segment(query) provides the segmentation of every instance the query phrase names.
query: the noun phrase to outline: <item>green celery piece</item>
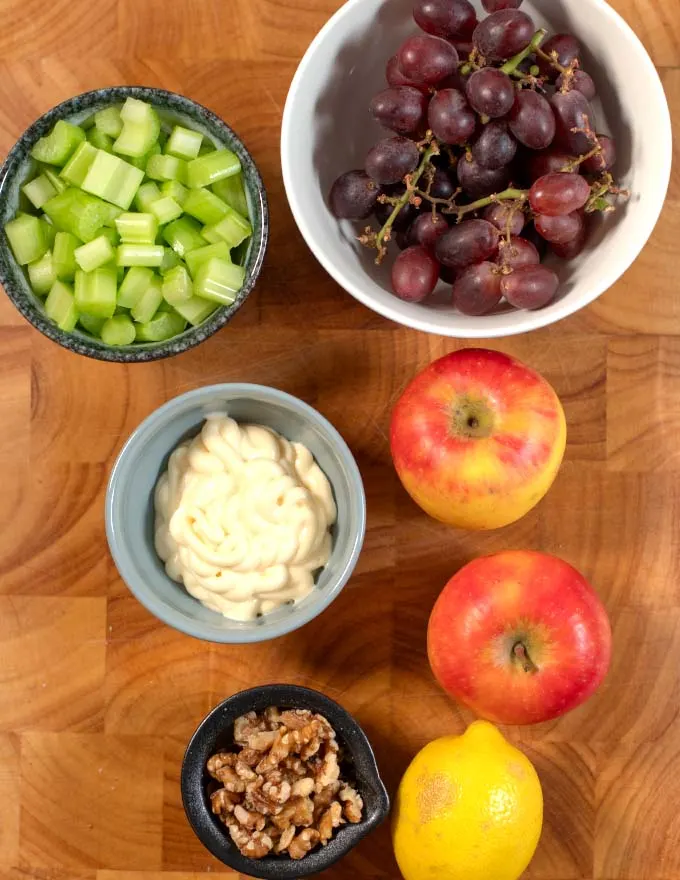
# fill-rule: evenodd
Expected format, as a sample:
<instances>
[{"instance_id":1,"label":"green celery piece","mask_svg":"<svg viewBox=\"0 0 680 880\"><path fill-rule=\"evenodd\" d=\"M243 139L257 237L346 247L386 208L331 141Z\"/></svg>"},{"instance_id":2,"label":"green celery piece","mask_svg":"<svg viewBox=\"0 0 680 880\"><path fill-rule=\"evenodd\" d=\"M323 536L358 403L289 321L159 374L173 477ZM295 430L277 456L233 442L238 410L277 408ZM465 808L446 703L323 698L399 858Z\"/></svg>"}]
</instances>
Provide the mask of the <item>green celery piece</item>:
<instances>
[{"instance_id":1,"label":"green celery piece","mask_svg":"<svg viewBox=\"0 0 680 880\"><path fill-rule=\"evenodd\" d=\"M82 242L88 242L96 238L102 228L111 216L112 206L98 198L74 188L69 188L44 204L43 210L58 230L72 233Z\"/></svg>"},{"instance_id":2,"label":"green celery piece","mask_svg":"<svg viewBox=\"0 0 680 880\"><path fill-rule=\"evenodd\" d=\"M135 206L138 212L151 214L151 205L162 197L161 191L155 182L149 181L141 185L135 197Z\"/></svg>"},{"instance_id":3,"label":"green celery piece","mask_svg":"<svg viewBox=\"0 0 680 880\"><path fill-rule=\"evenodd\" d=\"M19 265L26 265L40 259L48 249L49 245L47 240L43 221L37 217L29 215L23 215L10 221L5 225L4 230L16 259Z\"/></svg>"},{"instance_id":4,"label":"green celery piece","mask_svg":"<svg viewBox=\"0 0 680 880\"><path fill-rule=\"evenodd\" d=\"M217 258L212 258L199 267L194 280L194 290L197 296L226 305L232 304L241 288L245 279L245 270L241 267Z\"/></svg>"},{"instance_id":5,"label":"green celery piece","mask_svg":"<svg viewBox=\"0 0 680 880\"><path fill-rule=\"evenodd\" d=\"M44 215L40 219L48 249L52 249L55 239L57 230L48 220Z\"/></svg>"},{"instance_id":6,"label":"green celery piece","mask_svg":"<svg viewBox=\"0 0 680 880\"><path fill-rule=\"evenodd\" d=\"M57 324L60 329L67 332L72 332L75 328L79 315L72 288L63 282L58 280L53 284L45 301L45 311L48 317Z\"/></svg>"},{"instance_id":7,"label":"green celery piece","mask_svg":"<svg viewBox=\"0 0 680 880\"><path fill-rule=\"evenodd\" d=\"M45 202L57 194L57 190L45 174L41 174L22 187L22 191L36 209L41 209Z\"/></svg>"},{"instance_id":8,"label":"green celery piece","mask_svg":"<svg viewBox=\"0 0 680 880\"><path fill-rule=\"evenodd\" d=\"M115 267L104 266L86 274L80 269L76 271L75 288L75 302L79 312L102 318L108 318L113 316L116 307L117 275Z\"/></svg>"},{"instance_id":9,"label":"green celery piece","mask_svg":"<svg viewBox=\"0 0 680 880\"><path fill-rule=\"evenodd\" d=\"M175 180L181 183L186 183L187 171L187 165L185 161L177 157L161 154L150 157L146 167L146 176L154 180L161 181L166 181Z\"/></svg>"},{"instance_id":10,"label":"green celery piece","mask_svg":"<svg viewBox=\"0 0 680 880\"><path fill-rule=\"evenodd\" d=\"M155 216L151 213L123 213L116 220L116 227L122 243L143 243L154 244L158 230L158 222Z\"/></svg>"},{"instance_id":11,"label":"green celery piece","mask_svg":"<svg viewBox=\"0 0 680 880\"><path fill-rule=\"evenodd\" d=\"M81 314L78 319L79 323L83 329L92 335L99 337L100 335L101 329L107 319L95 317L90 315Z\"/></svg>"},{"instance_id":12,"label":"green celery piece","mask_svg":"<svg viewBox=\"0 0 680 880\"><path fill-rule=\"evenodd\" d=\"M49 135L40 139L31 150L31 156L38 161L50 165L63 166L68 160L81 142L85 140L85 133L82 128L60 119L55 125Z\"/></svg>"},{"instance_id":13,"label":"green celery piece","mask_svg":"<svg viewBox=\"0 0 680 880\"><path fill-rule=\"evenodd\" d=\"M118 247L117 254L117 265L128 267L136 266L149 267L159 267L162 263L164 255L164 249L162 245L140 244L123 244Z\"/></svg>"},{"instance_id":14,"label":"green celery piece","mask_svg":"<svg viewBox=\"0 0 680 880\"><path fill-rule=\"evenodd\" d=\"M154 277L152 281L135 305L131 310L131 317L138 323L146 323L154 316L162 300L162 291L160 278Z\"/></svg>"},{"instance_id":15,"label":"green celery piece","mask_svg":"<svg viewBox=\"0 0 680 880\"><path fill-rule=\"evenodd\" d=\"M107 227L103 227L100 232L102 236L106 238L114 249L120 244L120 237L116 229ZM115 253L114 255L114 262L115 260Z\"/></svg>"},{"instance_id":16,"label":"green celery piece","mask_svg":"<svg viewBox=\"0 0 680 880\"><path fill-rule=\"evenodd\" d=\"M181 217L183 212L181 207L173 198L165 196L158 200L151 205L151 210L158 222L158 226L162 226Z\"/></svg>"},{"instance_id":17,"label":"green celery piece","mask_svg":"<svg viewBox=\"0 0 680 880\"><path fill-rule=\"evenodd\" d=\"M156 142L149 151L140 157L127 157L127 161L131 164L145 172L149 160L151 156L160 154L162 151L160 144Z\"/></svg>"},{"instance_id":18,"label":"green celery piece","mask_svg":"<svg viewBox=\"0 0 680 880\"><path fill-rule=\"evenodd\" d=\"M144 267L132 267L127 272L118 290L117 299L118 306L129 309L133 308L147 289L152 283L155 277L155 273L151 269Z\"/></svg>"},{"instance_id":19,"label":"green celery piece","mask_svg":"<svg viewBox=\"0 0 680 880\"><path fill-rule=\"evenodd\" d=\"M190 190L183 206L185 213L195 218L203 224L208 225L217 223L227 214L229 207L225 202L208 189L203 188Z\"/></svg>"},{"instance_id":20,"label":"green celery piece","mask_svg":"<svg viewBox=\"0 0 680 880\"><path fill-rule=\"evenodd\" d=\"M203 139L203 135L199 132L180 126L175 126L165 147L165 152L170 155L186 160L191 160L198 157Z\"/></svg>"},{"instance_id":21,"label":"green celery piece","mask_svg":"<svg viewBox=\"0 0 680 880\"><path fill-rule=\"evenodd\" d=\"M123 346L132 344L135 339L135 326L132 321L127 315L119 314L106 320L101 328L100 335L102 340L106 345L115 346Z\"/></svg>"},{"instance_id":22,"label":"green celery piece","mask_svg":"<svg viewBox=\"0 0 680 880\"><path fill-rule=\"evenodd\" d=\"M88 173L99 151L95 146L88 141L83 141L78 147L68 162L60 172L60 176L70 185L76 187L82 187Z\"/></svg>"},{"instance_id":23,"label":"green celery piece","mask_svg":"<svg viewBox=\"0 0 680 880\"><path fill-rule=\"evenodd\" d=\"M89 273L113 260L115 256L114 250L109 240L106 235L101 235L88 243L84 244L76 249L74 253L75 260L80 268L87 273Z\"/></svg>"},{"instance_id":24,"label":"green celery piece","mask_svg":"<svg viewBox=\"0 0 680 880\"><path fill-rule=\"evenodd\" d=\"M111 153L113 149L113 139L108 135L102 132L97 127L92 127L87 134L87 138L88 142L98 149L104 150L106 152Z\"/></svg>"},{"instance_id":25,"label":"green celery piece","mask_svg":"<svg viewBox=\"0 0 680 880\"><path fill-rule=\"evenodd\" d=\"M200 267L212 258L218 258L230 263L231 259L229 246L223 241L218 242L192 251L186 255L185 260L191 277L195 278Z\"/></svg>"},{"instance_id":26,"label":"green celery piece","mask_svg":"<svg viewBox=\"0 0 680 880\"><path fill-rule=\"evenodd\" d=\"M61 193L67 188L67 184L60 178L53 168L46 166L42 166L42 174L47 178L54 188L56 193Z\"/></svg>"},{"instance_id":27,"label":"green celery piece","mask_svg":"<svg viewBox=\"0 0 680 880\"><path fill-rule=\"evenodd\" d=\"M199 157L215 151L217 149L213 142L206 137L201 145L199 152Z\"/></svg>"},{"instance_id":28,"label":"green celery piece","mask_svg":"<svg viewBox=\"0 0 680 880\"><path fill-rule=\"evenodd\" d=\"M173 306L177 303L187 302L193 297L193 288L191 279L187 270L184 266L178 265L167 273L163 278L162 289L163 299L168 303Z\"/></svg>"},{"instance_id":29,"label":"green celery piece","mask_svg":"<svg viewBox=\"0 0 680 880\"><path fill-rule=\"evenodd\" d=\"M180 259L174 251L169 247L164 247L164 256L159 271L163 276L180 264Z\"/></svg>"},{"instance_id":30,"label":"green celery piece","mask_svg":"<svg viewBox=\"0 0 680 880\"><path fill-rule=\"evenodd\" d=\"M174 180L170 181L165 181L161 187L161 192L162 196L171 198L183 207L189 192L187 188L177 181Z\"/></svg>"},{"instance_id":31,"label":"green celery piece","mask_svg":"<svg viewBox=\"0 0 680 880\"><path fill-rule=\"evenodd\" d=\"M148 121L152 117L157 115L151 105L141 100L130 97L128 97L120 109L120 117L124 123L128 123L142 124Z\"/></svg>"},{"instance_id":32,"label":"green celery piece","mask_svg":"<svg viewBox=\"0 0 680 880\"><path fill-rule=\"evenodd\" d=\"M114 152L123 155L138 158L147 154L158 140L161 128L159 117L155 110L149 105L135 99L128 98L120 111L123 122L123 128L113 147Z\"/></svg>"},{"instance_id":33,"label":"green celery piece","mask_svg":"<svg viewBox=\"0 0 680 880\"><path fill-rule=\"evenodd\" d=\"M77 268L74 255L75 250L80 244L79 240L70 233L61 231L56 233L52 256L52 260L55 270L56 278L63 281L73 281L75 276L76 267Z\"/></svg>"},{"instance_id":34,"label":"green celery piece","mask_svg":"<svg viewBox=\"0 0 680 880\"><path fill-rule=\"evenodd\" d=\"M158 342L168 340L182 333L186 327L187 321L175 311L158 311L150 321L136 325L136 340L139 342Z\"/></svg>"},{"instance_id":35,"label":"green celery piece","mask_svg":"<svg viewBox=\"0 0 680 880\"><path fill-rule=\"evenodd\" d=\"M222 239L232 248L236 247L252 235L252 227L248 221L231 208L227 208L227 213L218 223L205 227L202 231L203 236L209 241L215 242L215 235L217 240Z\"/></svg>"},{"instance_id":36,"label":"green celery piece","mask_svg":"<svg viewBox=\"0 0 680 880\"><path fill-rule=\"evenodd\" d=\"M199 188L209 186L222 179L237 174L241 171L241 165L237 155L227 149L220 149L195 159L188 163L187 176L189 188Z\"/></svg>"},{"instance_id":37,"label":"green celery piece","mask_svg":"<svg viewBox=\"0 0 680 880\"><path fill-rule=\"evenodd\" d=\"M204 247L207 243L201 234L201 228L197 222L191 218L184 216L166 225L162 233L164 241L177 253L180 258L185 258L188 253L196 249Z\"/></svg>"},{"instance_id":38,"label":"green celery piece","mask_svg":"<svg viewBox=\"0 0 680 880\"><path fill-rule=\"evenodd\" d=\"M38 260L29 264L27 269L30 282L33 291L36 295L41 296L48 294L57 278L55 272L52 253L48 251Z\"/></svg>"},{"instance_id":39,"label":"green celery piece","mask_svg":"<svg viewBox=\"0 0 680 880\"><path fill-rule=\"evenodd\" d=\"M213 184L211 188L214 194L221 198L224 202L232 208L242 216L249 217L250 215L243 179L243 175L241 173L219 180Z\"/></svg>"},{"instance_id":40,"label":"green celery piece","mask_svg":"<svg viewBox=\"0 0 680 880\"><path fill-rule=\"evenodd\" d=\"M82 186L84 191L97 196L127 211L131 204L144 178L143 172L118 157L100 150L98 150Z\"/></svg>"},{"instance_id":41,"label":"green celery piece","mask_svg":"<svg viewBox=\"0 0 680 880\"><path fill-rule=\"evenodd\" d=\"M112 139L118 138L122 131L123 127L123 121L121 117L121 108L115 106L111 106L98 111L94 116L94 123L97 130Z\"/></svg>"},{"instance_id":42,"label":"green celery piece","mask_svg":"<svg viewBox=\"0 0 680 880\"><path fill-rule=\"evenodd\" d=\"M195 296L185 303L177 303L174 307L177 312L186 320L194 326L201 324L205 319L217 309L217 303Z\"/></svg>"},{"instance_id":43,"label":"green celery piece","mask_svg":"<svg viewBox=\"0 0 680 880\"><path fill-rule=\"evenodd\" d=\"M115 229L115 220L123 213L123 209L109 203L103 203L106 205L108 212L106 221L104 225L109 228Z\"/></svg>"},{"instance_id":44,"label":"green celery piece","mask_svg":"<svg viewBox=\"0 0 680 880\"><path fill-rule=\"evenodd\" d=\"M164 299L160 303L158 310L157 315L162 312L170 312L174 311L173 307Z\"/></svg>"}]
</instances>

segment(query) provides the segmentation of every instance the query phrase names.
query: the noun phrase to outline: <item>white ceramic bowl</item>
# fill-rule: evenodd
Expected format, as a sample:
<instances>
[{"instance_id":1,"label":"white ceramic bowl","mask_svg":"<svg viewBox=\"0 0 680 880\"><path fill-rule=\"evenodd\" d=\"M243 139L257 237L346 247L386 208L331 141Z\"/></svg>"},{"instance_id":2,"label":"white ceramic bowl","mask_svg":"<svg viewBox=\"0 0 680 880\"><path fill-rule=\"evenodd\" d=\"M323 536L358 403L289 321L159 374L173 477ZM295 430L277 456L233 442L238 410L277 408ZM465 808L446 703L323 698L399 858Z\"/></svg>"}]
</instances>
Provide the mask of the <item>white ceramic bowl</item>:
<instances>
[{"instance_id":1,"label":"white ceramic bowl","mask_svg":"<svg viewBox=\"0 0 680 880\"><path fill-rule=\"evenodd\" d=\"M521 8L551 32L572 32L583 44L583 66L594 78L600 94L595 106L599 130L611 133L617 140L619 156L615 172L621 186L631 189L632 199L618 212L599 221L586 251L572 262L553 262L562 282L557 300L548 307L533 312L507 309L485 317L466 317L447 304L413 304L400 301L389 290L390 259L381 267L374 266L374 253L356 243L356 224L335 221L325 201L334 179L343 172L363 166L366 152L385 133L371 118L367 108L372 96L385 87L385 63L409 34L418 32L412 17L413 0L348 0L323 28L309 47L292 82L284 113L281 144L283 175L288 199L300 231L317 259L341 286L369 308L401 324L435 334L461 338L483 338L509 336L549 325L591 303L618 280L638 256L657 222L667 191L671 167L672 139L669 110L659 77L644 47L625 21L603 0L525 0ZM481 0L472 0L482 16Z\"/></svg>"}]
</instances>

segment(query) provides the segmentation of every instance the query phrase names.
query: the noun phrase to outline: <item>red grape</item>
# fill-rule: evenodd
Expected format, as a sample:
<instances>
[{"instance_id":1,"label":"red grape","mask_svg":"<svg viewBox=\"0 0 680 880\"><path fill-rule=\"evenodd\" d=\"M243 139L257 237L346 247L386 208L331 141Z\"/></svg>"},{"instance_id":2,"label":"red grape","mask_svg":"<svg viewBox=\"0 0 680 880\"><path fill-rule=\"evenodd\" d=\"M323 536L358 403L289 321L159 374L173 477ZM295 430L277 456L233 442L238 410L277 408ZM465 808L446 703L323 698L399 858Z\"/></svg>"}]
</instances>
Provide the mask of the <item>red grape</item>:
<instances>
[{"instance_id":1,"label":"red grape","mask_svg":"<svg viewBox=\"0 0 680 880\"><path fill-rule=\"evenodd\" d=\"M499 234L497 229L491 224L486 221L473 219L461 223L453 227L437 240L436 255L439 262L446 266L454 268L464 268L475 263L481 262L495 254L498 246Z\"/></svg>"},{"instance_id":2,"label":"red grape","mask_svg":"<svg viewBox=\"0 0 680 880\"><path fill-rule=\"evenodd\" d=\"M450 229L447 222L441 215L437 214L433 215L431 211L427 211L416 218L410 228L409 235L409 243L415 245L419 245L434 251L437 240Z\"/></svg>"},{"instance_id":3,"label":"red grape","mask_svg":"<svg viewBox=\"0 0 680 880\"><path fill-rule=\"evenodd\" d=\"M522 231L526 223L526 217L522 210L502 202L498 202L487 207L483 213L483 218L494 225L497 229L503 233L510 232L511 235L518 236Z\"/></svg>"},{"instance_id":4,"label":"red grape","mask_svg":"<svg viewBox=\"0 0 680 880\"><path fill-rule=\"evenodd\" d=\"M477 118L462 93L454 89L445 89L436 93L430 102L428 113L428 123L434 134L440 141L452 145L461 145L467 142L476 130Z\"/></svg>"},{"instance_id":5,"label":"red grape","mask_svg":"<svg viewBox=\"0 0 680 880\"><path fill-rule=\"evenodd\" d=\"M580 91L574 90L565 93L557 92L552 96L551 101L556 123L556 143L578 156L587 154L594 144L594 139L585 132L593 127L594 117L592 109L586 98Z\"/></svg>"},{"instance_id":6,"label":"red grape","mask_svg":"<svg viewBox=\"0 0 680 880\"><path fill-rule=\"evenodd\" d=\"M402 86L384 90L374 97L371 103L370 108L372 114L378 123L400 134L408 134L416 132L426 125L428 98L414 87Z\"/></svg>"},{"instance_id":7,"label":"red grape","mask_svg":"<svg viewBox=\"0 0 680 880\"><path fill-rule=\"evenodd\" d=\"M511 274L504 276L501 282L501 289L502 293L510 304L517 308L524 309L538 309L548 304L555 296L560 281L554 271L542 265L527 266L514 270Z\"/></svg>"},{"instance_id":8,"label":"red grape","mask_svg":"<svg viewBox=\"0 0 680 880\"><path fill-rule=\"evenodd\" d=\"M440 273L440 279L446 283L446 284L453 285L457 279L458 275L459 274L457 270L446 266L441 266Z\"/></svg>"},{"instance_id":9,"label":"red grape","mask_svg":"<svg viewBox=\"0 0 680 880\"><path fill-rule=\"evenodd\" d=\"M581 167L583 171L593 174L601 174L611 169L614 165L616 161L616 149L615 142L608 136L599 134L598 137L602 152L591 157L583 162Z\"/></svg>"},{"instance_id":10,"label":"red grape","mask_svg":"<svg viewBox=\"0 0 680 880\"><path fill-rule=\"evenodd\" d=\"M541 46L542 51L549 55L555 52L557 53L557 63L566 68L580 55L581 49L579 43L572 35L566 34L557 34L552 37ZM542 76L552 82L558 77L559 73L558 69L545 59L538 57L537 62Z\"/></svg>"},{"instance_id":11,"label":"red grape","mask_svg":"<svg viewBox=\"0 0 680 880\"><path fill-rule=\"evenodd\" d=\"M398 63L398 59L396 54L389 59L386 68L386 79L390 87L407 86L413 87L427 94L428 87L419 85L411 81L401 73Z\"/></svg>"},{"instance_id":12,"label":"red grape","mask_svg":"<svg viewBox=\"0 0 680 880\"><path fill-rule=\"evenodd\" d=\"M474 199L483 198L506 189L510 181L511 173L509 167L497 169L486 169L474 159L469 160L463 157L459 161L457 167L457 174L460 185L466 193Z\"/></svg>"},{"instance_id":13,"label":"red grape","mask_svg":"<svg viewBox=\"0 0 680 880\"><path fill-rule=\"evenodd\" d=\"M445 40L439 37L428 35L417 35L407 39L397 53L398 63L401 73L413 82L423 85L433 85L456 72L458 63L458 54L453 46Z\"/></svg>"},{"instance_id":14,"label":"red grape","mask_svg":"<svg viewBox=\"0 0 680 880\"><path fill-rule=\"evenodd\" d=\"M469 40L457 40L455 39L451 41L459 55L459 59L468 59L474 49L474 44Z\"/></svg>"},{"instance_id":15,"label":"red grape","mask_svg":"<svg viewBox=\"0 0 680 880\"><path fill-rule=\"evenodd\" d=\"M595 84L591 76L582 70L578 69L573 72L570 82L569 90L573 89L581 92L588 101L592 101L596 96L597 93ZM556 82L556 86L559 91L563 88L565 77L561 73Z\"/></svg>"},{"instance_id":16,"label":"red grape","mask_svg":"<svg viewBox=\"0 0 680 880\"><path fill-rule=\"evenodd\" d=\"M380 191L379 185L362 170L354 170L341 175L334 183L330 191L329 200L332 213L337 219L362 219L368 217L375 208Z\"/></svg>"},{"instance_id":17,"label":"red grape","mask_svg":"<svg viewBox=\"0 0 680 880\"><path fill-rule=\"evenodd\" d=\"M498 121L499 122L491 122L484 126L481 133L473 145L471 150L474 160L485 168L494 170L502 168L510 164L514 158L517 150L517 141L509 134L506 123Z\"/></svg>"},{"instance_id":18,"label":"red grape","mask_svg":"<svg viewBox=\"0 0 680 880\"><path fill-rule=\"evenodd\" d=\"M438 281L440 268L439 263L426 248L415 246L406 249L397 257L392 270L392 284L394 292L400 299L411 302L420 302L432 293Z\"/></svg>"},{"instance_id":19,"label":"red grape","mask_svg":"<svg viewBox=\"0 0 680 880\"><path fill-rule=\"evenodd\" d=\"M365 166L366 171L371 178L381 184L396 184L403 180L404 176L415 170L419 163L420 153L418 148L414 142L404 137L398 136L384 139L376 144L368 154Z\"/></svg>"},{"instance_id":20,"label":"red grape","mask_svg":"<svg viewBox=\"0 0 680 880\"><path fill-rule=\"evenodd\" d=\"M495 68L487 67L476 71L470 77L466 85L466 93L469 103L479 114L494 118L505 116L511 109L515 101L516 90L509 76Z\"/></svg>"},{"instance_id":21,"label":"red grape","mask_svg":"<svg viewBox=\"0 0 680 880\"><path fill-rule=\"evenodd\" d=\"M529 192L529 198L532 209L535 213L547 215L552 217L568 214L581 208L586 204L591 192L589 184L581 175L561 172L546 175L538 179L532 186Z\"/></svg>"},{"instance_id":22,"label":"red grape","mask_svg":"<svg viewBox=\"0 0 680 880\"><path fill-rule=\"evenodd\" d=\"M421 29L429 34L448 39L458 37L466 38L470 36L477 24L477 18L475 10L469 0L417 0L413 13L414 19Z\"/></svg>"},{"instance_id":23,"label":"red grape","mask_svg":"<svg viewBox=\"0 0 680 880\"><path fill-rule=\"evenodd\" d=\"M565 151L554 148L533 154L529 159L528 168L532 183L544 176L551 173L561 172L567 166L574 161L574 157ZM578 165L574 170L578 171Z\"/></svg>"},{"instance_id":24,"label":"red grape","mask_svg":"<svg viewBox=\"0 0 680 880\"><path fill-rule=\"evenodd\" d=\"M435 171L430 189L430 194L435 198L443 199L447 200L451 198L455 192L456 186L449 173L438 167Z\"/></svg>"},{"instance_id":25,"label":"red grape","mask_svg":"<svg viewBox=\"0 0 680 880\"><path fill-rule=\"evenodd\" d=\"M509 242L506 238L502 238L499 244L499 252L496 262L500 265L513 270L527 266L540 264L540 255L536 247L529 241L525 238L512 235Z\"/></svg>"},{"instance_id":26,"label":"red grape","mask_svg":"<svg viewBox=\"0 0 680 880\"><path fill-rule=\"evenodd\" d=\"M573 240L564 244L551 243L551 248L555 255L562 259L567 260L573 259L581 254L585 246L587 239L587 229L585 223L579 236Z\"/></svg>"},{"instance_id":27,"label":"red grape","mask_svg":"<svg viewBox=\"0 0 680 880\"><path fill-rule=\"evenodd\" d=\"M516 9L520 7L523 1L524 0L482 0L482 5L486 12L493 13L505 9Z\"/></svg>"},{"instance_id":28,"label":"red grape","mask_svg":"<svg viewBox=\"0 0 680 880\"><path fill-rule=\"evenodd\" d=\"M509 116L509 127L516 139L525 146L535 150L541 150L547 148L552 143L555 136L556 128L555 118L550 105L544 97L536 92L529 90L525 90L518 93Z\"/></svg>"},{"instance_id":29,"label":"red grape","mask_svg":"<svg viewBox=\"0 0 680 880\"><path fill-rule=\"evenodd\" d=\"M501 290L501 280L502 276L497 265L489 262L483 262L476 265L470 266L459 275L453 286L453 303L457 309L465 315L474 316L480 316L490 313L500 302L502 297Z\"/></svg>"},{"instance_id":30,"label":"red grape","mask_svg":"<svg viewBox=\"0 0 680 880\"><path fill-rule=\"evenodd\" d=\"M473 36L473 40L481 55L488 60L499 61L507 59L524 49L531 41L536 29L533 21L527 14L515 9L503 9L490 15L476 26Z\"/></svg>"},{"instance_id":31,"label":"red grape","mask_svg":"<svg viewBox=\"0 0 680 880\"><path fill-rule=\"evenodd\" d=\"M584 225L584 221L580 212L575 211L569 214L557 216L536 215L534 219L535 226L540 235L547 241L554 244L564 245L580 237Z\"/></svg>"}]
</instances>

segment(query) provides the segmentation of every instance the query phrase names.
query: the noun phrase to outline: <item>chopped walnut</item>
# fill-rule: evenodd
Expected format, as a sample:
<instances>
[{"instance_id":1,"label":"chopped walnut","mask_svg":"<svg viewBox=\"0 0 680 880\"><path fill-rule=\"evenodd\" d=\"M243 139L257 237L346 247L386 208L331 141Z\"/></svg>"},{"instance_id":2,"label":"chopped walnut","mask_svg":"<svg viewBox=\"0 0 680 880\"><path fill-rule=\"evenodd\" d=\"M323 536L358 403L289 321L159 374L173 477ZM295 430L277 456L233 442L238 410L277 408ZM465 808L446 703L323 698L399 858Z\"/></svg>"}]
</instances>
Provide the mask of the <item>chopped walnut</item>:
<instances>
[{"instance_id":1,"label":"chopped walnut","mask_svg":"<svg viewBox=\"0 0 680 880\"><path fill-rule=\"evenodd\" d=\"M210 758L207 764L207 769L210 775L219 781L221 778L216 774L224 767L233 767L236 763L237 759L237 755L230 753L218 753Z\"/></svg>"},{"instance_id":2,"label":"chopped walnut","mask_svg":"<svg viewBox=\"0 0 680 880\"><path fill-rule=\"evenodd\" d=\"M294 782L292 788L292 795L298 797L308 797L315 790L315 783L313 778L307 777Z\"/></svg>"},{"instance_id":3,"label":"chopped walnut","mask_svg":"<svg viewBox=\"0 0 680 880\"><path fill-rule=\"evenodd\" d=\"M234 809L234 817L240 825L251 830L256 830L261 831L265 828L266 821L265 817L260 813L246 810L243 806L237 805Z\"/></svg>"},{"instance_id":4,"label":"chopped walnut","mask_svg":"<svg viewBox=\"0 0 680 880\"><path fill-rule=\"evenodd\" d=\"M338 795L339 800L343 803L343 812L346 819L351 823L355 824L360 822L362 818L363 806L363 800L357 791L351 787L347 786L340 791Z\"/></svg>"},{"instance_id":5,"label":"chopped walnut","mask_svg":"<svg viewBox=\"0 0 680 880\"><path fill-rule=\"evenodd\" d=\"M301 729L310 723L313 717L311 711L307 710L288 710L280 713L280 720L282 724L290 730L296 730Z\"/></svg>"},{"instance_id":6,"label":"chopped walnut","mask_svg":"<svg viewBox=\"0 0 680 880\"><path fill-rule=\"evenodd\" d=\"M262 831L250 831L236 824L231 824L227 827L234 842L244 856L255 859L259 859L265 856L272 850L274 843L271 837Z\"/></svg>"},{"instance_id":7,"label":"chopped walnut","mask_svg":"<svg viewBox=\"0 0 680 880\"><path fill-rule=\"evenodd\" d=\"M318 829L320 836L320 841L323 847L332 838L333 830L339 826L343 821L342 815L343 811L341 805L338 801L334 801L323 815L319 823Z\"/></svg>"},{"instance_id":8,"label":"chopped walnut","mask_svg":"<svg viewBox=\"0 0 680 880\"><path fill-rule=\"evenodd\" d=\"M235 806L239 803L239 795L228 791L223 788L214 792L211 796L212 812L222 817L226 816L234 811Z\"/></svg>"},{"instance_id":9,"label":"chopped walnut","mask_svg":"<svg viewBox=\"0 0 680 880\"><path fill-rule=\"evenodd\" d=\"M290 783L284 781L279 784L270 781L264 783L262 790L263 794L276 804L285 804L290 798L292 790Z\"/></svg>"},{"instance_id":10,"label":"chopped walnut","mask_svg":"<svg viewBox=\"0 0 680 880\"><path fill-rule=\"evenodd\" d=\"M238 754L238 759L249 767L251 768L257 765L261 759L261 752L255 749L245 748Z\"/></svg>"},{"instance_id":11,"label":"chopped walnut","mask_svg":"<svg viewBox=\"0 0 680 880\"><path fill-rule=\"evenodd\" d=\"M295 860L301 859L319 842L320 836L318 831L310 828L304 829L293 839L288 848L288 852L291 858Z\"/></svg>"},{"instance_id":12,"label":"chopped walnut","mask_svg":"<svg viewBox=\"0 0 680 880\"><path fill-rule=\"evenodd\" d=\"M289 847L296 833L296 826L291 824L282 832L280 837L274 848L275 853L284 853Z\"/></svg>"}]
</instances>

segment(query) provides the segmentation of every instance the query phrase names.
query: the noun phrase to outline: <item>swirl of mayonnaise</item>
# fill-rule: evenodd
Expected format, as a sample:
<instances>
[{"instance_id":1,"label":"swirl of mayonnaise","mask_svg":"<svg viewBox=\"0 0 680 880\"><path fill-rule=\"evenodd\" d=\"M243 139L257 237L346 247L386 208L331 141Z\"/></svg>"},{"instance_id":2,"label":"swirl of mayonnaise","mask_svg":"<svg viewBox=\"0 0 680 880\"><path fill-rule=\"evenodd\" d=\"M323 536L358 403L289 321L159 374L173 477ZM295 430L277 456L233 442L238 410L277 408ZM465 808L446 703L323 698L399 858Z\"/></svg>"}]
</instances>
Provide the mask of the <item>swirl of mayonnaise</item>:
<instances>
[{"instance_id":1,"label":"swirl of mayonnaise","mask_svg":"<svg viewBox=\"0 0 680 880\"><path fill-rule=\"evenodd\" d=\"M225 415L208 416L199 436L177 447L170 456L167 472L160 477L155 490L155 546L169 576L207 607L230 618L247 622L284 604L297 602L313 590L315 572L327 564L331 551L331 527L336 519L336 508L330 484L305 445L290 442L268 428L255 425L240 425Z\"/></svg>"}]
</instances>

